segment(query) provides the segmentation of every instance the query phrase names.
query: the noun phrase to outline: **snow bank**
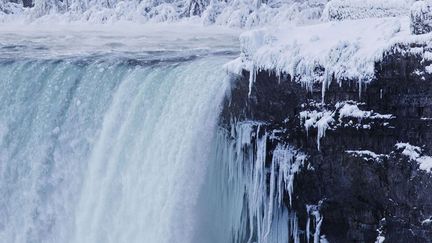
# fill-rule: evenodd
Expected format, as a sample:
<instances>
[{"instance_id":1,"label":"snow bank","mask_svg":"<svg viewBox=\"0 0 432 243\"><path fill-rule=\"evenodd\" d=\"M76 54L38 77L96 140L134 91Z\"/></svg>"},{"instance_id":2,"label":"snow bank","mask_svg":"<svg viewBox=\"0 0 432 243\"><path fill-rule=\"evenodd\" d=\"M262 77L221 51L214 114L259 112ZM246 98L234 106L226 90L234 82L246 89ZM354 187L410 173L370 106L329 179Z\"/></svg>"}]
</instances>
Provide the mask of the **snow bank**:
<instances>
[{"instance_id":1,"label":"snow bank","mask_svg":"<svg viewBox=\"0 0 432 243\"><path fill-rule=\"evenodd\" d=\"M353 19L372 18L393 17L405 15L409 15L409 7L412 4L413 0L346 0L331 0L326 6L323 13L323 20L336 20Z\"/></svg>"},{"instance_id":2,"label":"snow bank","mask_svg":"<svg viewBox=\"0 0 432 243\"><path fill-rule=\"evenodd\" d=\"M248 31L240 36L241 50L241 56L225 67L229 70L235 72L242 68L249 71L256 72L260 70L274 71L279 74L283 73L289 74L292 79L310 89L314 83L322 83L323 98L330 81L335 80L340 83L344 80L358 80L359 84L371 82L374 78L375 70L375 63L382 60L386 52L395 51L399 45L408 46L412 43L426 43L432 40L432 34L414 36L410 34L409 17L402 18L392 18L349 20L337 22L331 22L305 26L298 26L288 25L271 28ZM253 83L253 74L250 82Z\"/></svg>"}]
</instances>

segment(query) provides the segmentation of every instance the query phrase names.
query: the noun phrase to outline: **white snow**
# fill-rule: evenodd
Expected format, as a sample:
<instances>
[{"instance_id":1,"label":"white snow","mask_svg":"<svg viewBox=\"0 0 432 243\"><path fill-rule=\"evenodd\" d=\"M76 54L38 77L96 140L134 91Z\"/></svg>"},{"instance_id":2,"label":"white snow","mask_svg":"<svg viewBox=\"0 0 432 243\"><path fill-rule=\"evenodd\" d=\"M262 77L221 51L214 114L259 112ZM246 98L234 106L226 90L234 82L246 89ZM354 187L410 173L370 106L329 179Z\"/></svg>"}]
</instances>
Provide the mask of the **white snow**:
<instances>
[{"instance_id":1,"label":"white snow","mask_svg":"<svg viewBox=\"0 0 432 243\"><path fill-rule=\"evenodd\" d=\"M398 143L395 145L397 149L403 149L402 154L417 162L420 170L423 170L427 172L431 172L432 174L432 156L422 155L422 150L419 146L414 146L408 143Z\"/></svg>"},{"instance_id":2,"label":"white snow","mask_svg":"<svg viewBox=\"0 0 432 243\"><path fill-rule=\"evenodd\" d=\"M385 115L377 113L375 113L372 111L366 111L360 110L356 104L345 103L344 102L342 107L339 111L339 119L342 120L342 118L347 117L351 117L361 119L367 118L372 119L390 119L394 118L394 116L390 114L385 114Z\"/></svg>"},{"instance_id":3,"label":"white snow","mask_svg":"<svg viewBox=\"0 0 432 243\"><path fill-rule=\"evenodd\" d=\"M395 145L397 149L403 149L402 154L408 157L412 160L415 160L420 157L421 152L421 148L417 146L414 146L408 143L398 143Z\"/></svg>"},{"instance_id":4,"label":"white snow","mask_svg":"<svg viewBox=\"0 0 432 243\"><path fill-rule=\"evenodd\" d=\"M422 221L422 223L423 225L427 225L432 224L432 217L427 219L426 219Z\"/></svg>"},{"instance_id":5,"label":"white snow","mask_svg":"<svg viewBox=\"0 0 432 243\"><path fill-rule=\"evenodd\" d=\"M421 156L423 157L419 157L417 160L420 169L429 172L431 172L432 168L432 157L430 156Z\"/></svg>"},{"instance_id":6,"label":"white snow","mask_svg":"<svg viewBox=\"0 0 432 243\"><path fill-rule=\"evenodd\" d=\"M380 159L382 157L384 157L388 155L380 154L376 154L376 153L369 150L346 150L345 152L349 154L355 155L356 156L365 157L369 157L375 160Z\"/></svg>"},{"instance_id":7,"label":"white snow","mask_svg":"<svg viewBox=\"0 0 432 243\"><path fill-rule=\"evenodd\" d=\"M432 61L432 52L428 51L426 51L423 55L424 60L428 61Z\"/></svg>"},{"instance_id":8,"label":"white snow","mask_svg":"<svg viewBox=\"0 0 432 243\"><path fill-rule=\"evenodd\" d=\"M425 67L425 71L429 74L432 74L432 64L430 65L429 65Z\"/></svg>"},{"instance_id":9,"label":"white snow","mask_svg":"<svg viewBox=\"0 0 432 243\"><path fill-rule=\"evenodd\" d=\"M383 243L385 241L385 237L380 235L378 236L377 237L375 243Z\"/></svg>"},{"instance_id":10,"label":"white snow","mask_svg":"<svg viewBox=\"0 0 432 243\"><path fill-rule=\"evenodd\" d=\"M295 82L299 82L309 89L313 83L322 83L323 96L331 80L335 80L339 83L346 79L357 80L359 84L371 82L375 76L375 63L381 60L386 52L392 51L398 44L425 43L432 39L432 34L414 36L410 34L409 17L393 17L389 18L373 18L323 23L313 25L297 26L288 23L282 26L270 27L263 29L251 30L240 35L241 53L240 57L226 67L236 67L229 71L238 72L240 65L243 69L255 72L261 70L267 70L289 74ZM421 55L424 51L421 47L418 51Z\"/></svg>"}]
</instances>

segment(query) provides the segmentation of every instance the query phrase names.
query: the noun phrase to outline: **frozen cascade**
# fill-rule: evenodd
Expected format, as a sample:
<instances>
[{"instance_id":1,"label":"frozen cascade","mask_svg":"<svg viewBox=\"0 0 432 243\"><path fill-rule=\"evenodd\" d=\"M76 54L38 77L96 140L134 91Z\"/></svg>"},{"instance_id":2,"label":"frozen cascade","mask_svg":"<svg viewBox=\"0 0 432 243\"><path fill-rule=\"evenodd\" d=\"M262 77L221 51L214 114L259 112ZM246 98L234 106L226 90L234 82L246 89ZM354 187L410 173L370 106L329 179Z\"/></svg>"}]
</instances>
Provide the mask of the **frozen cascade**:
<instances>
[{"instance_id":1,"label":"frozen cascade","mask_svg":"<svg viewBox=\"0 0 432 243\"><path fill-rule=\"evenodd\" d=\"M227 229L233 237L232 242L252 242L265 243L300 242L303 232L299 227L296 212L283 202L284 194L288 194L290 204L292 199L294 178L295 174L303 168L307 156L290 145L278 144L273 153L271 161L266 160L267 152L267 145L270 134L262 129L260 123L250 122L233 122L229 130L220 130L218 135L215 156L217 163L211 163L218 168L209 170L215 173L212 178L217 182L208 184L213 186L205 191L220 190L213 195L227 195L222 200L215 197L214 202L219 202L224 212L231 216L230 225Z\"/></svg>"}]
</instances>

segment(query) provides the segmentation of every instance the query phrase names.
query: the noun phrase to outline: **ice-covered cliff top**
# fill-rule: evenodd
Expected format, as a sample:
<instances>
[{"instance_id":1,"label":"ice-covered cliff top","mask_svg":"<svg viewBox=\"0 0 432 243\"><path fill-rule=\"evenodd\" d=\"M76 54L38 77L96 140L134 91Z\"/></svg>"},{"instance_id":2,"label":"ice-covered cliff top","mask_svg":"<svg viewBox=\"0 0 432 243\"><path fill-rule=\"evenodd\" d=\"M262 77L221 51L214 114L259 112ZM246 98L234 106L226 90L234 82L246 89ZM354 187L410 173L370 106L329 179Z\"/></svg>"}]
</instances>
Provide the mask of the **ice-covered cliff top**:
<instances>
[{"instance_id":1,"label":"ice-covered cliff top","mask_svg":"<svg viewBox=\"0 0 432 243\"><path fill-rule=\"evenodd\" d=\"M295 26L289 25L251 31L244 33L240 36L241 50L241 57L226 65L229 71L239 73L243 69L251 71L251 82L253 82L254 73L260 70L268 70L288 74L296 81L309 87L316 82L323 83L323 92L330 81L334 79L340 82L346 79L362 82L369 82L374 79L375 63L381 60L386 52L394 51L398 44L423 43L430 43L432 39L432 34L416 35L411 35L409 17L390 17L386 18L372 18L329 22L305 26ZM412 51L429 58L431 53L424 49L412 48Z\"/></svg>"}]
</instances>

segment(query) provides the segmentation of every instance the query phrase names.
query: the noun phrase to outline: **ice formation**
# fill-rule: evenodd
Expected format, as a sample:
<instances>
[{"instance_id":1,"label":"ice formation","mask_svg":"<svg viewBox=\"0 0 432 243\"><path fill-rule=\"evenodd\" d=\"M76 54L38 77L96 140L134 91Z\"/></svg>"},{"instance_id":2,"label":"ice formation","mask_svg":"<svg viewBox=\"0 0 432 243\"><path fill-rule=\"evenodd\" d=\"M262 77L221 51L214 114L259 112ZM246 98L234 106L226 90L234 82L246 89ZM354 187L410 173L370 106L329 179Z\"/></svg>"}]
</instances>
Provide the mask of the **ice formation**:
<instances>
[{"instance_id":1,"label":"ice formation","mask_svg":"<svg viewBox=\"0 0 432 243\"><path fill-rule=\"evenodd\" d=\"M307 237L307 241L309 242L310 223L310 218L312 217L314 221L315 228L313 236L313 241L314 243L318 243L322 242L320 233L321 227L323 221L323 217L320 213L319 209L319 205L306 205L306 207L308 214L309 217L307 223L307 227L306 231Z\"/></svg>"},{"instance_id":2,"label":"ice formation","mask_svg":"<svg viewBox=\"0 0 432 243\"><path fill-rule=\"evenodd\" d=\"M317 128L317 147L320 151L320 140L325 136L326 130L341 126L361 128L366 129L370 128L370 124L362 124L361 121L364 120L368 121L373 120L387 120L395 118L392 114L382 114L371 111L362 111L357 105L362 105L353 101L345 101L341 102L338 102L332 110L328 109L320 105L312 104L313 110L307 110L301 111L299 117L301 125L303 125L308 135L310 128ZM353 122L350 118L354 118L358 121L357 123ZM350 120L347 122L343 121L346 119Z\"/></svg>"},{"instance_id":3,"label":"ice formation","mask_svg":"<svg viewBox=\"0 0 432 243\"><path fill-rule=\"evenodd\" d=\"M229 178L229 186L226 190L230 191L229 187L238 188L231 192L236 195L238 207L243 207L242 211L244 214L240 222L233 224L233 230L235 237L234 242L242 242L241 240L249 242L285 242L289 239L293 242L300 242L300 228L295 211L290 208L293 198L293 186L296 173L305 168L307 156L303 153L290 145L278 144L272 153L271 165L266 159L268 150L266 145L269 139L269 132L262 130L260 123L244 122L238 122L232 125L231 132L221 131L218 144L219 155L225 156L223 160L225 170L228 176L223 176ZM317 207L309 212L317 227L313 231L316 239L321 238L319 230L322 220ZM283 201L283 197L288 194L289 203ZM234 232L248 232L246 235Z\"/></svg>"}]
</instances>

